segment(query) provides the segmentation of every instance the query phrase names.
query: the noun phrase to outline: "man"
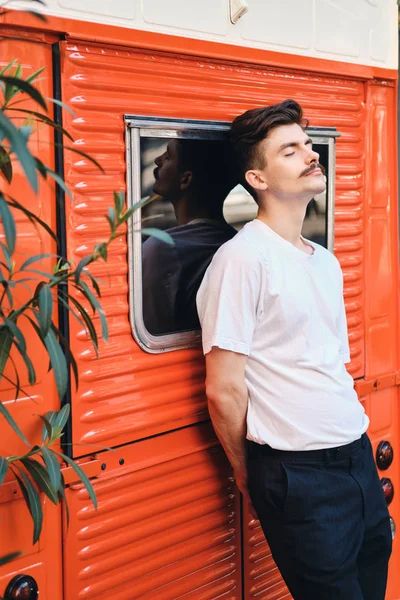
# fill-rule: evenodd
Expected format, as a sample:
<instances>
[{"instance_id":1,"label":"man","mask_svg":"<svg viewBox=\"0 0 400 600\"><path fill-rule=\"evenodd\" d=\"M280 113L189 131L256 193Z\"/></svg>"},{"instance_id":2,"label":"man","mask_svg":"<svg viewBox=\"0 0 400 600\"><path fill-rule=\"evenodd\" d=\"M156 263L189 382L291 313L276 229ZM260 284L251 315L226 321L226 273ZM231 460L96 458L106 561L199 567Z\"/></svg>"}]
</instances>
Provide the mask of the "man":
<instances>
[{"instance_id":1,"label":"man","mask_svg":"<svg viewBox=\"0 0 400 600\"><path fill-rule=\"evenodd\" d=\"M275 560L295 600L384 600L391 543L389 517L366 431L369 422L353 388L353 382L344 365L350 360L343 298L342 273L337 259L324 248L303 238L300 234L307 205L314 196L325 189L323 170L306 132L301 107L291 99L273 106L250 110L235 119L232 125L231 137L244 184L259 204L258 216L216 253L199 289L197 301L206 358L206 389L213 425L232 465L238 487L245 496L249 493Z\"/></svg>"},{"instance_id":2,"label":"man","mask_svg":"<svg viewBox=\"0 0 400 600\"><path fill-rule=\"evenodd\" d=\"M142 247L143 297L143 314L146 327L150 333L158 335L200 328L196 307L196 295L206 269L217 249L237 233L223 218L223 205L225 198L237 182L231 168L230 147L227 142L215 140L174 139L169 142L166 151L155 160L156 166L154 173L155 179L153 191L172 203L177 221L177 226L167 229L174 241L174 246L169 246L154 237L146 240Z\"/></svg>"}]
</instances>

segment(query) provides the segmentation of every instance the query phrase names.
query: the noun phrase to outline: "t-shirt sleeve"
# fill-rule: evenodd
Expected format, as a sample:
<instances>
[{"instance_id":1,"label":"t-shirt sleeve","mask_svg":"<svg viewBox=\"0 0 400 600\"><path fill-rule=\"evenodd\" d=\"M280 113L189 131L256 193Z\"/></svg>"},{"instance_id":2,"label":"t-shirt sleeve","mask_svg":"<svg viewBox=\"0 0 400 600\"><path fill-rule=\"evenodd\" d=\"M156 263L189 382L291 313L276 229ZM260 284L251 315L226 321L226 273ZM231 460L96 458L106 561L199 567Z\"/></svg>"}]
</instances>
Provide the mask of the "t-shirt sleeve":
<instances>
[{"instance_id":1,"label":"t-shirt sleeve","mask_svg":"<svg viewBox=\"0 0 400 600\"><path fill-rule=\"evenodd\" d=\"M343 293L343 276L341 270L340 271L341 284L340 289L340 309L338 321L338 328L340 339L340 354L345 364L351 362L350 354L347 323L345 307Z\"/></svg>"},{"instance_id":2,"label":"t-shirt sleeve","mask_svg":"<svg viewBox=\"0 0 400 600\"><path fill-rule=\"evenodd\" d=\"M202 330L203 351L205 355L212 350L212 346L246 355L249 355L257 319L262 311L261 303L262 277L263 271L260 261L249 255L233 252L228 242L215 256L205 275L197 295L197 307Z\"/></svg>"}]
</instances>

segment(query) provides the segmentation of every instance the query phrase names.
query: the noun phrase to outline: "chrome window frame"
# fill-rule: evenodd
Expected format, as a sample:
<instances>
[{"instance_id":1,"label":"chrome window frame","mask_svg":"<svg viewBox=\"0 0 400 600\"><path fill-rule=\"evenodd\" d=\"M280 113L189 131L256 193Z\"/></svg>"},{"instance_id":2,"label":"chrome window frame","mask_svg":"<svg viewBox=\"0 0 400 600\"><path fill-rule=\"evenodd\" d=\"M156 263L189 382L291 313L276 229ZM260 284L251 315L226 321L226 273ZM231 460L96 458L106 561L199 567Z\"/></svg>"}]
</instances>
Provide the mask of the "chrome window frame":
<instances>
[{"instance_id":1,"label":"chrome window frame","mask_svg":"<svg viewBox=\"0 0 400 600\"><path fill-rule=\"evenodd\" d=\"M141 200L141 180L140 137L153 137L171 139L223 139L230 126L230 122L190 120L125 115L126 135L127 197L128 208L132 207ZM179 332L157 336L150 333L144 324L142 306L142 270L141 209L138 208L128 222L128 258L129 280L129 308L132 331L135 340L142 349L149 353L159 353L198 346L201 342L201 330ZM333 128L308 127L307 132L312 140L318 143L327 145L329 158L327 215L334 215L335 197L335 140L340 134ZM334 236L334 221L328 218L327 239L327 248L333 252Z\"/></svg>"}]
</instances>

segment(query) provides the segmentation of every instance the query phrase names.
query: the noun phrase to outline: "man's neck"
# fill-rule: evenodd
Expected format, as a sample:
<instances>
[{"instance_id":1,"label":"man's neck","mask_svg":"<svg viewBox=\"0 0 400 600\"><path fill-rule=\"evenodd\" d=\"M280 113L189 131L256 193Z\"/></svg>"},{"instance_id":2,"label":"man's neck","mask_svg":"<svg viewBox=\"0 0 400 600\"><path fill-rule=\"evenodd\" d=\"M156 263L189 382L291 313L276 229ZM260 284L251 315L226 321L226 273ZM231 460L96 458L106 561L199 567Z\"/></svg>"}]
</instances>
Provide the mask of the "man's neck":
<instances>
[{"instance_id":1,"label":"man's neck","mask_svg":"<svg viewBox=\"0 0 400 600\"><path fill-rule=\"evenodd\" d=\"M267 225L280 236L301 250L311 253L309 246L302 241L301 234L307 206L310 200L298 199L300 200L276 200L270 197L267 202L260 203L257 218Z\"/></svg>"},{"instance_id":2,"label":"man's neck","mask_svg":"<svg viewBox=\"0 0 400 600\"><path fill-rule=\"evenodd\" d=\"M184 197L174 207L178 225L184 225L196 219L203 219L207 218L224 222L222 208L216 208L212 210L208 207L201 204L201 201L196 201L191 198ZM217 201L216 201L214 205L220 207L222 203Z\"/></svg>"}]
</instances>

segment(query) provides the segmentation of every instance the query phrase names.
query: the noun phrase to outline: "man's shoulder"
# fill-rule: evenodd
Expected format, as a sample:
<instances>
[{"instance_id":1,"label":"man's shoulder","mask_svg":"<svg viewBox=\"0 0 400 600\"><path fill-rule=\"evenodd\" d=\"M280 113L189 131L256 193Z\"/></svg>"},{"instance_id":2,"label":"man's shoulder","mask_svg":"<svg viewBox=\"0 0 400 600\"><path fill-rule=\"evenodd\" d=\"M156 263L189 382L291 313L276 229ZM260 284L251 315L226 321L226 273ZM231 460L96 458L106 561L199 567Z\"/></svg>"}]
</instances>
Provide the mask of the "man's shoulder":
<instances>
[{"instance_id":1,"label":"man's shoulder","mask_svg":"<svg viewBox=\"0 0 400 600\"><path fill-rule=\"evenodd\" d=\"M231 239L223 244L218 250L213 258L213 262L222 264L232 262L237 265L244 264L252 264L260 262L263 262L263 253L256 241L250 236L248 231L242 229Z\"/></svg>"},{"instance_id":2,"label":"man's shoulder","mask_svg":"<svg viewBox=\"0 0 400 600\"><path fill-rule=\"evenodd\" d=\"M340 263L336 256L329 250L325 247L315 242L313 242L313 244L316 249L321 260L322 260L328 265L332 265L336 267L336 268L340 268Z\"/></svg>"}]
</instances>

